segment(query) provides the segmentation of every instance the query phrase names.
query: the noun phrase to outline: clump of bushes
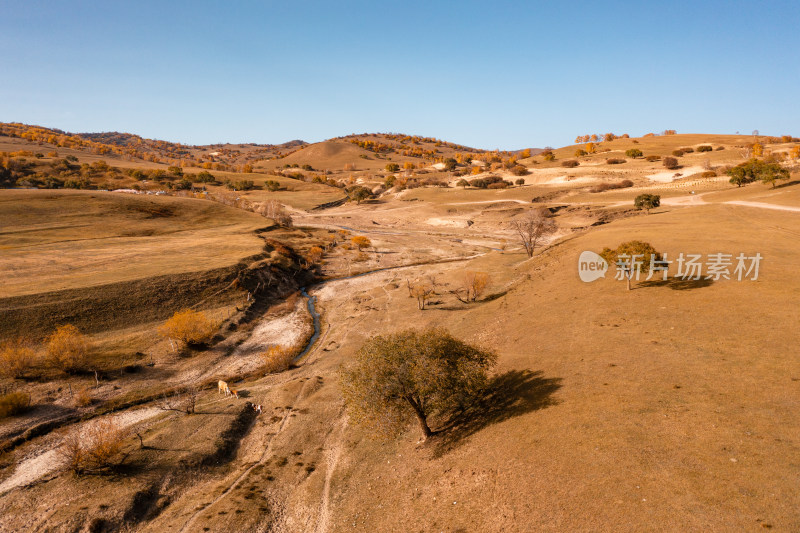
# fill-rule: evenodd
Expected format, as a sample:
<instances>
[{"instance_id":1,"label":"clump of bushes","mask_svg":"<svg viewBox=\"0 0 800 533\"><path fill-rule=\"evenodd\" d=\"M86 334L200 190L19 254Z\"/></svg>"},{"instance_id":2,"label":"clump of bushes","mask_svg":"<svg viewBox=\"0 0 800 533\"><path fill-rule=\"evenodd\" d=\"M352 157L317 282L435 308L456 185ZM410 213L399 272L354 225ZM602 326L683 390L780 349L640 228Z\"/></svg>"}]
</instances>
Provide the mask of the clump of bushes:
<instances>
[{"instance_id":1,"label":"clump of bushes","mask_svg":"<svg viewBox=\"0 0 800 533\"><path fill-rule=\"evenodd\" d=\"M266 180L265 183L265 188L270 191L273 192L278 191L281 187L280 182L279 182L275 180Z\"/></svg>"},{"instance_id":2,"label":"clump of bushes","mask_svg":"<svg viewBox=\"0 0 800 533\"><path fill-rule=\"evenodd\" d=\"M252 190L255 186L254 181L250 180L239 180L237 181L228 181L226 184L227 188L231 190L239 190L243 191Z\"/></svg>"},{"instance_id":3,"label":"clump of bushes","mask_svg":"<svg viewBox=\"0 0 800 533\"><path fill-rule=\"evenodd\" d=\"M694 148L690 147L684 147L679 149L685 153L692 153L695 151Z\"/></svg>"},{"instance_id":4,"label":"clump of bushes","mask_svg":"<svg viewBox=\"0 0 800 533\"><path fill-rule=\"evenodd\" d=\"M294 357L294 353L290 348L278 345L276 345L271 347L265 352L260 355L264 363L264 369L266 373L278 373L289 369Z\"/></svg>"},{"instance_id":5,"label":"clump of bushes","mask_svg":"<svg viewBox=\"0 0 800 533\"><path fill-rule=\"evenodd\" d=\"M529 174L528 170L525 166L521 165L515 165L515 166L511 168L511 173L516 176L523 176Z\"/></svg>"},{"instance_id":6,"label":"clump of bushes","mask_svg":"<svg viewBox=\"0 0 800 533\"><path fill-rule=\"evenodd\" d=\"M645 157L646 161L651 162L659 161L661 158L661 156L657 155L649 155Z\"/></svg>"},{"instance_id":7,"label":"clump of bushes","mask_svg":"<svg viewBox=\"0 0 800 533\"><path fill-rule=\"evenodd\" d=\"M703 178L707 178L716 177L717 175L717 173L716 172L712 170L708 170L701 173L701 177Z\"/></svg>"},{"instance_id":8,"label":"clump of bushes","mask_svg":"<svg viewBox=\"0 0 800 533\"><path fill-rule=\"evenodd\" d=\"M684 155L684 151L679 149L677 149L672 152L672 155L676 157L680 157Z\"/></svg>"},{"instance_id":9,"label":"clump of bushes","mask_svg":"<svg viewBox=\"0 0 800 533\"><path fill-rule=\"evenodd\" d=\"M497 183L504 182L509 186L512 184L504 181L501 177L497 176L488 176L483 178L477 178L470 181L470 185L474 187L479 188L485 189L490 187L490 185Z\"/></svg>"},{"instance_id":10,"label":"clump of bushes","mask_svg":"<svg viewBox=\"0 0 800 533\"><path fill-rule=\"evenodd\" d=\"M606 159L606 163L609 164L621 164L626 162L626 160L625 159L615 158L608 158L610 159Z\"/></svg>"},{"instance_id":11,"label":"clump of bushes","mask_svg":"<svg viewBox=\"0 0 800 533\"><path fill-rule=\"evenodd\" d=\"M566 160L561 162L561 166L563 167L572 168L579 166L579 162L576 160Z\"/></svg>"},{"instance_id":12,"label":"clump of bushes","mask_svg":"<svg viewBox=\"0 0 800 533\"><path fill-rule=\"evenodd\" d=\"M185 309L177 312L159 328L159 332L166 338L179 340L190 346L201 346L206 345L210 342L219 327L202 312L194 311L190 309Z\"/></svg>"},{"instance_id":13,"label":"clump of bushes","mask_svg":"<svg viewBox=\"0 0 800 533\"><path fill-rule=\"evenodd\" d=\"M663 164L665 168L670 169L674 169L678 168L678 160L674 157L665 157L663 160Z\"/></svg>"},{"instance_id":14,"label":"clump of bushes","mask_svg":"<svg viewBox=\"0 0 800 533\"><path fill-rule=\"evenodd\" d=\"M511 184L510 182L503 180L504 181L499 181L488 185L487 189L504 189L508 188Z\"/></svg>"},{"instance_id":15,"label":"clump of bushes","mask_svg":"<svg viewBox=\"0 0 800 533\"><path fill-rule=\"evenodd\" d=\"M588 153L586 150L582 149L577 149L574 154L576 158L577 157L580 157L588 155Z\"/></svg>"},{"instance_id":16,"label":"clump of bushes","mask_svg":"<svg viewBox=\"0 0 800 533\"><path fill-rule=\"evenodd\" d=\"M0 397L0 419L20 414L26 411L30 407L31 399L29 394L21 392L12 392L1 396Z\"/></svg>"},{"instance_id":17,"label":"clump of bushes","mask_svg":"<svg viewBox=\"0 0 800 533\"><path fill-rule=\"evenodd\" d=\"M589 192L593 193L597 193L602 192L609 190L629 188L635 184L630 180L626 179L618 182L612 183L601 183L589 189Z\"/></svg>"},{"instance_id":18,"label":"clump of bushes","mask_svg":"<svg viewBox=\"0 0 800 533\"><path fill-rule=\"evenodd\" d=\"M634 207L638 210L645 209L649 214L649 210L660 206L660 195L646 194L642 194L635 197Z\"/></svg>"},{"instance_id":19,"label":"clump of bushes","mask_svg":"<svg viewBox=\"0 0 800 533\"><path fill-rule=\"evenodd\" d=\"M697 152L709 152L713 150L712 146L708 145L702 145L697 147Z\"/></svg>"},{"instance_id":20,"label":"clump of bushes","mask_svg":"<svg viewBox=\"0 0 800 533\"><path fill-rule=\"evenodd\" d=\"M642 151L636 148L630 148L632 149L628 149L625 153L627 157L635 158L642 157L643 153Z\"/></svg>"}]
</instances>

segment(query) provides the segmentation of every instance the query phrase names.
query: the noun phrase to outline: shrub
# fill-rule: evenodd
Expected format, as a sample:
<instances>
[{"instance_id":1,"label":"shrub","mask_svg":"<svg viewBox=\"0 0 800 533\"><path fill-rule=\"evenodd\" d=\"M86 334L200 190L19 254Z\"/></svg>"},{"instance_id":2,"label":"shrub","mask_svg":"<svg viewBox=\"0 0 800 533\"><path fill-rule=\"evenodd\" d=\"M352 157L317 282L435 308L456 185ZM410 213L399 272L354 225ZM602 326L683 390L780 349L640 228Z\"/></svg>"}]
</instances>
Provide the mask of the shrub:
<instances>
[{"instance_id":1,"label":"shrub","mask_svg":"<svg viewBox=\"0 0 800 533\"><path fill-rule=\"evenodd\" d=\"M539 155L542 155L545 161L553 161L556 159L555 154L551 151L553 150L547 150L543 152Z\"/></svg>"},{"instance_id":2,"label":"shrub","mask_svg":"<svg viewBox=\"0 0 800 533\"><path fill-rule=\"evenodd\" d=\"M697 147L697 152L709 152L713 150L712 146L708 145L702 145Z\"/></svg>"},{"instance_id":3,"label":"shrub","mask_svg":"<svg viewBox=\"0 0 800 533\"><path fill-rule=\"evenodd\" d=\"M92 423L82 430L76 429L65 437L59 452L64 459L66 468L78 475L114 467L122 463L126 457L122 452L127 432L121 428L114 420L107 419Z\"/></svg>"},{"instance_id":4,"label":"shrub","mask_svg":"<svg viewBox=\"0 0 800 533\"><path fill-rule=\"evenodd\" d=\"M649 210L660 206L660 195L646 194L642 194L635 197L634 207L638 210L645 209L648 213Z\"/></svg>"},{"instance_id":5,"label":"shrub","mask_svg":"<svg viewBox=\"0 0 800 533\"><path fill-rule=\"evenodd\" d=\"M649 155L645 157L646 161L651 162L659 161L661 158L661 156L657 155Z\"/></svg>"},{"instance_id":6,"label":"shrub","mask_svg":"<svg viewBox=\"0 0 800 533\"><path fill-rule=\"evenodd\" d=\"M612 183L601 183L589 189L589 192L593 193L597 193L602 192L609 190L628 188L632 187L635 184L630 180L626 179L618 182Z\"/></svg>"},{"instance_id":7,"label":"shrub","mask_svg":"<svg viewBox=\"0 0 800 533\"><path fill-rule=\"evenodd\" d=\"M513 175L517 176L521 176L528 175L529 173L528 169L524 166L520 165L515 165L510 170Z\"/></svg>"},{"instance_id":8,"label":"shrub","mask_svg":"<svg viewBox=\"0 0 800 533\"><path fill-rule=\"evenodd\" d=\"M74 372L85 370L88 363L88 343L85 336L74 326L69 324L60 327L48 338L47 351L49 362L54 366L66 372Z\"/></svg>"},{"instance_id":9,"label":"shrub","mask_svg":"<svg viewBox=\"0 0 800 533\"><path fill-rule=\"evenodd\" d=\"M387 163L385 167L385 170L389 172L397 172L401 169L400 168L399 164L395 163Z\"/></svg>"},{"instance_id":10,"label":"shrub","mask_svg":"<svg viewBox=\"0 0 800 533\"><path fill-rule=\"evenodd\" d=\"M20 414L26 411L30 407L31 399L29 394L21 392L12 392L7 394L0 396L0 419Z\"/></svg>"},{"instance_id":11,"label":"shrub","mask_svg":"<svg viewBox=\"0 0 800 533\"><path fill-rule=\"evenodd\" d=\"M576 160L566 160L561 162L561 166L563 167L572 168L579 166L579 162Z\"/></svg>"},{"instance_id":12,"label":"shrub","mask_svg":"<svg viewBox=\"0 0 800 533\"><path fill-rule=\"evenodd\" d=\"M606 163L609 164L621 164L626 162L626 160L625 159L615 158L608 158L610 159L606 159Z\"/></svg>"},{"instance_id":13,"label":"shrub","mask_svg":"<svg viewBox=\"0 0 800 533\"><path fill-rule=\"evenodd\" d=\"M643 155L642 151L636 148L630 148L632 149L628 149L625 153L627 157L635 158L640 157Z\"/></svg>"},{"instance_id":14,"label":"shrub","mask_svg":"<svg viewBox=\"0 0 800 533\"><path fill-rule=\"evenodd\" d=\"M206 171L202 171L197 174L196 178L197 182L204 183L215 183L216 181L215 177L210 173Z\"/></svg>"},{"instance_id":15,"label":"shrub","mask_svg":"<svg viewBox=\"0 0 800 533\"><path fill-rule=\"evenodd\" d=\"M692 153L695 151L694 148L690 147L682 147L684 148L680 148L680 150L686 153Z\"/></svg>"},{"instance_id":16,"label":"shrub","mask_svg":"<svg viewBox=\"0 0 800 533\"><path fill-rule=\"evenodd\" d=\"M525 179L523 178L518 178L515 182L516 185L521 186L525 184Z\"/></svg>"},{"instance_id":17,"label":"shrub","mask_svg":"<svg viewBox=\"0 0 800 533\"><path fill-rule=\"evenodd\" d=\"M255 185L254 181L250 180L238 180L236 181L229 181L226 185L228 189L235 190L240 190L245 191L253 189Z\"/></svg>"},{"instance_id":18,"label":"shrub","mask_svg":"<svg viewBox=\"0 0 800 533\"><path fill-rule=\"evenodd\" d=\"M702 178L707 178L716 177L717 173L716 172L712 170L707 170L709 171L704 171L701 175Z\"/></svg>"},{"instance_id":19,"label":"shrub","mask_svg":"<svg viewBox=\"0 0 800 533\"><path fill-rule=\"evenodd\" d=\"M487 189L505 189L509 187L510 186L510 182L506 181L499 181L488 185Z\"/></svg>"},{"instance_id":20,"label":"shrub","mask_svg":"<svg viewBox=\"0 0 800 533\"><path fill-rule=\"evenodd\" d=\"M718 151L725 150L725 147L723 146L719 146L715 149Z\"/></svg>"},{"instance_id":21,"label":"shrub","mask_svg":"<svg viewBox=\"0 0 800 533\"><path fill-rule=\"evenodd\" d=\"M663 164L665 168L670 169L674 169L678 168L678 161L676 158L672 157L665 157L663 160Z\"/></svg>"},{"instance_id":22,"label":"shrub","mask_svg":"<svg viewBox=\"0 0 800 533\"><path fill-rule=\"evenodd\" d=\"M444 170L448 171L452 171L456 169L457 162L454 158L448 158L443 161L444 165Z\"/></svg>"},{"instance_id":23,"label":"shrub","mask_svg":"<svg viewBox=\"0 0 800 533\"><path fill-rule=\"evenodd\" d=\"M267 351L261 354L261 357L264 362L264 369L266 373L277 373L285 371L289 369L294 357L293 351L290 348L278 345L270 347Z\"/></svg>"},{"instance_id":24,"label":"shrub","mask_svg":"<svg viewBox=\"0 0 800 533\"><path fill-rule=\"evenodd\" d=\"M213 322L202 312L194 311L190 309L186 309L178 311L159 328L159 331L164 337L181 341L188 345L207 345L213 337L216 331L218 326Z\"/></svg>"},{"instance_id":25,"label":"shrub","mask_svg":"<svg viewBox=\"0 0 800 533\"><path fill-rule=\"evenodd\" d=\"M279 190L281 186L279 182L275 180L266 180L265 183L265 188L270 191L274 192Z\"/></svg>"},{"instance_id":26,"label":"shrub","mask_svg":"<svg viewBox=\"0 0 800 533\"><path fill-rule=\"evenodd\" d=\"M581 149L577 149L574 154L576 156L574 157L579 157L586 156L587 154L586 150Z\"/></svg>"},{"instance_id":27,"label":"shrub","mask_svg":"<svg viewBox=\"0 0 800 533\"><path fill-rule=\"evenodd\" d=\"M74 397L74 401L76 406L83 407L90 405L92 403L93 399L88 388L82 388L77 391Z\"/></svg>"},{"instance_id":28,"label":"shrub","mask_svg":"<svg viewBox=\"0 0 800 533\"><path fill-rule=\"evenodd\" d=\"M673 156L678 157L683 156L685 151L677 149L679 150L674 150L672 153Z\"/></svg>"},{"instance_id":29,"label":"shrub","mask_svg":"<svg viewBox=\"0 0 800 533\"><path fill-rule=\"evenodd\" d=\"M351 240L352 244L356 246L360 251L370 246L371 246L371 242L369 238L365 236L354 236Z\"/></svg>"},{"instance_id":30,"label":"shrub","mask_svg":"<svg viewBox=\"0 0 800 533\"><path fill-rule=\"evenodd\" d=\"M35 353L31 345L26 339L18 338L8 340L0 344L0 375L5 377L14 378L22 377L25 373L35 362Z\"/></svg>"},{"instance_id":31,"label":"shrub","mask_svg":"<svg viewBox=\"0 0 800 533\"><path fill-rule=\"evenodd\" d=\"M456 183L456 186L465 187L469 185L469 182L466 180L462 178Z\"/></svg>"}]
</instances>

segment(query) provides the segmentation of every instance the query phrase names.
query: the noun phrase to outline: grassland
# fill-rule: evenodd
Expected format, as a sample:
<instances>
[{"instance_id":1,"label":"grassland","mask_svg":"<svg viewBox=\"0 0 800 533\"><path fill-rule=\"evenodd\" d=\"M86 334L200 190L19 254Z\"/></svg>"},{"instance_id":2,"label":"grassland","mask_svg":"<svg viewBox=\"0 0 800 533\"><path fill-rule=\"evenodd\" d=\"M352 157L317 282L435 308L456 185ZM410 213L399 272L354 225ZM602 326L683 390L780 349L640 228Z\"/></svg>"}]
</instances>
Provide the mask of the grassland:
<instances>
[{"instance_id":1,"label":"grassland","mask_svg":"<svg viewBox=\"0 0 800 533\"><path fill-rule=\"evenodd\" d=\"M633 146L663 156L680 147L706 143L726 149L679 157L685 168L708 165L720 171L743 160L738 148L752 137L675 135L610 141L571 170L559 166L577 147L556 150L556 162L528 159L530 184L498 191L450 186L387 192L376 200L311 211L328 187L279 177L298 227L271 229L261 235L305 252L337 235L340 243L327 249L317 274L331 279L372 269L377 272L309 287L322 313L321 336L308 356L287 372L265 376L248 370L257 362L257 351L288 336L273 324L308 324L304 301L297 296L261 309L249 324L236 325L209 351L179 355L155 333L156 318L123 329L107 328L91 335L108 368L123 360L133 369L108 371L95 386L93 376L71 376L71 387L89 387L96 400L91 407L77 409L59 381L34 383L6 380L2 384L32 392L34 411L0 425L3 436L25 430L25 425L59 416L82 416L138 401L145 402L144 414L126 409L142 439L129 436L130 465L115 475L75 479L56 470L39 471L62 434L33 438L0 457L0 529L87 528L92 520L137 531L254 530L289 531L687 531L798 530L800 424L796 400L800 378L797 320L800 213L729 203L746 201L800 209L797 175L775 189L758 183L737 189L723 180L656 182L647 177L664 169L660 162L630 161L616 166L604 161ZM25 198L24 202L4 202L3 244L28 262L33 274L8 285L23 299L42 283L66 283L74 291L94 288L89 271L109 285L147 283L165 274L174 288L201 262L205 271L191 283L213 287L212 272L226 280L227 267L263 249L265 242L252 231L269 222L254 214L191 198L123 196L97 192L3 191L0 198ZM370 335L426 325L443 326L457 337L495 350L500 357L490 390L463 414L433 419L436 435L424 443L413 428L396 439L380 442L348 419L337 383L337 371ZM634 239L648 241L674 261L680 253L763 255L758 280L678 280L658 282L637 281L630 292L611 274L593 283L582 283L577 274L578 255ZM159 411L152 400L163 391L224 378L242 392L242 400L224 399L213 390L201 392L197 415ZM520 249L510 222L535 207L551 208L559 233L530 260ZM491 281L483 299L466 305L451 294L465 270L489 272ZM421 312L406 285L416 279L436 280L437 294ZM663 195L663 204L648 214L631 209L634 197L644 191ZM624 178L634 181L631 188L592 194L590 185ZM231 300L206 307L221 320L245 302ZM374 245L361 253L347 243L354 234L369 236ZM236 426L248 402L262 405L263 413ZM324 161L305 160L313 146L297 152L296 160L324 170ZM362 169L364 182L381 182L385 171ZM30 487L18 484L22 466L31 467ZM260 201L273 197L262 191L249 191L245 197ZM164 250L160 241L176 252L142 260ZM323 146L320 158L340 156ZM150 277L137 277L128 260Z\"/></svg>"}]
</instances>

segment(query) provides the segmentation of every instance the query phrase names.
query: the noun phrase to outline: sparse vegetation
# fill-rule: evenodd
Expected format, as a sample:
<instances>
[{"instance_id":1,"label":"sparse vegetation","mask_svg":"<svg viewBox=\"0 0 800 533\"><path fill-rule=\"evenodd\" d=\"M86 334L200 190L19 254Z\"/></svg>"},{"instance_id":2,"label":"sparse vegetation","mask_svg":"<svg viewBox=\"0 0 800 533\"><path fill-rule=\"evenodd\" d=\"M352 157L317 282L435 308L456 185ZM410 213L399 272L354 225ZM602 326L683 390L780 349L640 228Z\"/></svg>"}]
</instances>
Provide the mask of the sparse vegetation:
<instances>
[{"instance_id":1,"label":"sparse vegetation","mask_svg":"<svg viewBox=\"0 0 800 533\"><path fill-rule=\"evenodd\" d=\"M476 301L484 292L491 281L489 274L485 272L468 271L463 272L460 276L459 281L459 285L451 292L455 295L457 299L465 303Z\"/></svg>"},{"instance_id":2,"label":"sparse vegetation","mask_svg":"<svg viewBox=\"0 0 800 533\"><path fill-rule=\"evenodd\" d=\"M387 437L398 434L415 417L425 439L434 434L429 423L431 416L444 415L459 407L467 405L486 385L489 371L495 364L497 357L494 353L469 345L453 337L443 329L408 330L393 334L372 337L361 347L352 364L340 369L340 382L350 418L355 423L364 425L379 435Z\"/></svg>"},{"instance_id":3,"label":"sparse vegetation","mask_svg":"<svg viewBox=\"0 0 800 533\"><path fill-rule=\"evenodd\" d=\"M127 433L114 421L109 419L92 422L83 429L75 429L65 437L59 451L65 462L66 468L77 475L96 472L113 468L123 463L126 457L123 453L124 443Z\"/></svg>"}]
</instances>

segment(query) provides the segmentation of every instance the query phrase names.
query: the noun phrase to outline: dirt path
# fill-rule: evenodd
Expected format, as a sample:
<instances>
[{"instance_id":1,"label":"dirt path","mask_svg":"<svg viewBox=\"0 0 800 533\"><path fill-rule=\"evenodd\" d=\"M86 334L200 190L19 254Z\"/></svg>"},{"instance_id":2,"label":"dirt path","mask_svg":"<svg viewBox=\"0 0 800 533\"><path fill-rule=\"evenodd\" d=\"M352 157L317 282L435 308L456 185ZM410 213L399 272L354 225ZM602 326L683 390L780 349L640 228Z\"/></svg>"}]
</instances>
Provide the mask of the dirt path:
<instances>
[{"instance_id":1,"label":"dirt path","mask_svg":"<svg viewBox=\"0 0 800 533\"><path fill-rule=\"evenodd\" d=\"M331 437L333 444L326 447L327 465L319 513L315 530L315 533L327 533L329 526L331 517L330 508L330 494L331 482L343 448L344 432L347 425L346 414L342 413L338 419L338 428L332 432Z\"/></svg>"},{"instance_id":2,"label":"dirt path","mask_svg":"<svg viewBox=\"0 0 800 533\"><path fill-rule=\"evenodd\" d=\"M724 202L725 204L741 206L758 208L775 210L793 212L800 212L800 207L788 206L773 204L763 202L743 201L740 200L736 201L728 201Z\"/></svg>"}]
</instances>

